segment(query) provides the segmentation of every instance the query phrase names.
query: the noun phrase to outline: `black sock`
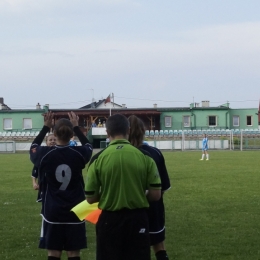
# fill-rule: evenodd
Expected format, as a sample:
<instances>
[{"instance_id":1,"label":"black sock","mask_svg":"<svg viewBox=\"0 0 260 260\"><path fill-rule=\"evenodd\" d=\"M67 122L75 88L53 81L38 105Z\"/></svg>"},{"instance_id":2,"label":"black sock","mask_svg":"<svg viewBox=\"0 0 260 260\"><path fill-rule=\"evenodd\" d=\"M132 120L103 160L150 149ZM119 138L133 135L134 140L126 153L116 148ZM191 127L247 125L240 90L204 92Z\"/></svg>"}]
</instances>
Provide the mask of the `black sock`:
<instances>
[{"instance_id":1,"label":"black sock","mask_svg":"<svg viewBox=\"0 0 260 260\"><path fill-rule=\"evenodd\" d=\"M49 256L48 255L48 260L60 260L60 258L59 257Z\"/></svg>"},{"instance_id":2,"label":"black sock","mask_svg":"<svg viewBox=\"0 0 260 260\"><path fill-rule=\"evenodd\" d=\"M80 257L78 256L76 257L68 257L68 260L80 260Z\"/></svg>"},{"instance_id":3,"label":"black sock","mask_svg":"<svg viewBox=\"0 0 260 260\"><path fill-rule=\"evenodd\" d=\"M157 260L169 260L167 253L165 250L162 250L158 251L155 255Z\"/></svg>"}]
</instances>

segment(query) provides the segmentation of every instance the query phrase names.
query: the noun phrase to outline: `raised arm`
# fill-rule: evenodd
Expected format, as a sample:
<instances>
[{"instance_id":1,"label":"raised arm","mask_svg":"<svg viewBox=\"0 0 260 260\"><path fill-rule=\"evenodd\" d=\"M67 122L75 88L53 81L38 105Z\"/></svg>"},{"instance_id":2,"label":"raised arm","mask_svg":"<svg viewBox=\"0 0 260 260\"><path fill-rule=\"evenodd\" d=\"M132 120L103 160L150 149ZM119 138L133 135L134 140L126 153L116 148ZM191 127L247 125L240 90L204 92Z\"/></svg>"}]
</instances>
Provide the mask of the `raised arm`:
<instances>
[{"instance_id":1,"label":"raised arm","mask_svg":"<svg viewBox=\"0 0 260 260\"><path fill-rule=\"evenodd\" d=\"M79 119L77 115L73 112L69 112L71 113L68 113L69 118L73 126L73 130L74 132L78 138L82 145L89 144L90 144L89 140L87 138L82 132L78 126L78 119Z\"/></svg>"},{"instance_id":2,"label":"raised arm","mask_svg":"<svg viewBox=\"0 0 260 260\"><path fill-rule=\"evenodd\" d=\"M49 132L52 125L53 112L49 112L44 115L44 125L42 129L34 140L33 139L32 146L36 144L37 145L41 145L41 144L45 137L48 132Z\"/></svg>"},{"instance_id":3,"label":"raised arm","mask_svg":"<svg viewBox=\"0 0 260 260\"><path fill-rule=\"evenodd\" d=\"M44 119L44 125L42 129L38 135L33 141L30 148L30 159L34 165L38 167L38 166L40 163L40 157L38 152L37 152L40 147L40 146L46 135L50 130L53 114L52 112L49 112L45 114Z\"/></svg>"}]
</instances>

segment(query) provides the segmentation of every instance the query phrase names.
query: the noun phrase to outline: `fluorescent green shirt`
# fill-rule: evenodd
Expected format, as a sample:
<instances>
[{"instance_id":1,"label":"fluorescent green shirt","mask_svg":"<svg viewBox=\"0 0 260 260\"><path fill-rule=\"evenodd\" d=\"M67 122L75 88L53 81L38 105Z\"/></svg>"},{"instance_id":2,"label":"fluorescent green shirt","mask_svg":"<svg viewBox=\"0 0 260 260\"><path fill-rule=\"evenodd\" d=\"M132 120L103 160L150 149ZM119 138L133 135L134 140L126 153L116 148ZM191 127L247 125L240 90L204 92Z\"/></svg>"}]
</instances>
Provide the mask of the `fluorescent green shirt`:
<instances>
[{"instance_id":1,"label":"fluorescent green shirt","mask_svg":"<svg viewBox=\"0 0 260 260\"><path fill-rule=\"evenodd\" d=\"M143 208L148 208L149 204L145 195L145 191L151 188L154 189L161 189L161 182L156 165L152 158L145 154L140 150L132 146L127 140L122 139L112 141L108 147L92 157L87 173L86 188L85 187L87 197L91 197L100 193L99 209L114 211L126 208L130 209Z\"/></svg>"}]
</instances>

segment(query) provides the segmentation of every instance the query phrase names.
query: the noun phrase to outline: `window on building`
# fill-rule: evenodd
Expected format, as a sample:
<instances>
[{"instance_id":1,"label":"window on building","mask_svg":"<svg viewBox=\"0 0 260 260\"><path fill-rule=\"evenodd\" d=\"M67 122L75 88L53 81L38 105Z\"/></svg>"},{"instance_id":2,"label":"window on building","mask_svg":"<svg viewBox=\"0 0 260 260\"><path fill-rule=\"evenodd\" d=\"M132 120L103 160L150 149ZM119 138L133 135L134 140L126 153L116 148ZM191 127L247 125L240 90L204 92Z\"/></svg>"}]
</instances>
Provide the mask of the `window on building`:
<instances>
[{"instance_id":1,"label":"window on building","mask_svg":"<svg viewBox=\"0 0 260 260\"><path fill-rule=\"evenodd\" d=\"M170 116L165 116L164 121L165 119L165 127L172 127L172 117Z\"/></svg>"},{"instance_id":2,"label":"window on building","mask_svg":"<svg viewBox=\"0 0 260 260\"><path fill-rule=\"evenodd\" d=\"M23 129L32 129L32 119L28 118L24 118L23 121Z\"/></svg>"},{"instance_id":3,"label":"window on building","mask_svg":"<svg viewBox=\"0 0 260 260\"><path fill-rule=\"evenodd\" d=\"M190 127L190 116L183 116L183 126L186 127Z\"/></svg>"},{"instance_id":4,"label":"window on building","mask_svg":"<svg viewBox=\"0 0 260 260\"><path fill-rule=\"evenodd\" d=\"M208 119L208 125L211 126L217 126L217 117L215 116L209 116Z\"/></svg>"},{"instance_id":5,"label":"window on building","mask_svg":"<svg viewBox=\"0 0 260 260\"><path fill-rule=\"evenodd\" d=\"M252 122L252 116L247 116L247 126L252 126L253 125Z\"/></svg>"},{"instance_id":6,"label":"window on building","mask_svg":"<svg viewBox=\"0 0 260 260\"><path fill-rule=\"evenodd\" d=\"M239 116L233 116L233 126L237 127L238 125L239 127Z\"/></svg>"},{"instance_id":7,"label":"window on building","mask_svg":"<svg viewBox=\"0 0 260 260\"><path fill-rule=\"evenodd\" d=\"M4 118L4 123L3 121L4 126L4 130L8 130L12 129L12 119L8 118Z\"/></svg>"}]
</instances>

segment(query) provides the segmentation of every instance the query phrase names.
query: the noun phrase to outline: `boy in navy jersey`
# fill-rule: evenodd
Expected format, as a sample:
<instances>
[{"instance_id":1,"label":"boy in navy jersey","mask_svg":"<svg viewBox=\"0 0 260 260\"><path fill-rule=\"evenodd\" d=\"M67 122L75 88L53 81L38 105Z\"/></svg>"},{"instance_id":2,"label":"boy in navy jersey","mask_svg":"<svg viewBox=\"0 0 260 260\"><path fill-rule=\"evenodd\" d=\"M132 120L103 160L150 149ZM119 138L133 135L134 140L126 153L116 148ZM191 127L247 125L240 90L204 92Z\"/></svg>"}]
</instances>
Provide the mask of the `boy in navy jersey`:
<instances>
[{"instance_id":1,"label":"boy in navy jersey","mask_svg":"<svg viewBox=\"0 0 260 260\"><path fill-rule=\"evenodd\" d=\"M85 222L80 221L74 213L69 210L85 199L84 184L82 170L91 158L92 152L92 147L87 139L78 127L78 118L74 112L68 113L69 119L59 119L56 123L54 129L54 134L56 138L56 145L51 147L40 146L46 134L50 130L53 114L49 112L45 115L43 128L33 142L30 149L30 158L34 165L38 168L39 178L39 189L42 194L42 209L41 213L43 220L41 235L40 248L47 249L48 253L48 260L59 260L63 251L67 251L68 259L73 260L80 260L80 250L87 247L86 238ZM69 142L74 132L77 136L83 146L73 147L69 146Z\"/></svg>"},{"instance_id":2,"label":"boy in navy jersey","mask_svg":"<svg viewBox=\"0 0 260 260\"><path fill-rule=\"evenodd\" d=\"M136 116L129 116L130 127L130 131L129 138L130 143L136 147L149 153L151 157L155 162L157 166L161 180L162 190L162 194L170 188L170 182L163 155L162 154L159 149L150 146L143 141L145 133L144 123ZM157 260L169 260L164 244L165 236L165 212L163 200L163 196L161 196L160 200L156 201L149 202L149 212L148 210L149 222L150 244L153 248Z\"/></svg>"},{"instance_id":3,"label":"boy in navy jersey","mask_svg":"<svg viewBox=\"0 0 260 260\"><path fill-rule=\"evenodd\" d=\"M41 194L39 191L38 178L38 171L37 167L34 166L32 170L32 176L31 174L33 187L34 190L38 190L38 194L36 202L40 202L42 201ZM46 146L52 146L56 145L56 139L54 135L52 134L54 133L51 133L46 136Z\"/></svg>"}]
</instances>

